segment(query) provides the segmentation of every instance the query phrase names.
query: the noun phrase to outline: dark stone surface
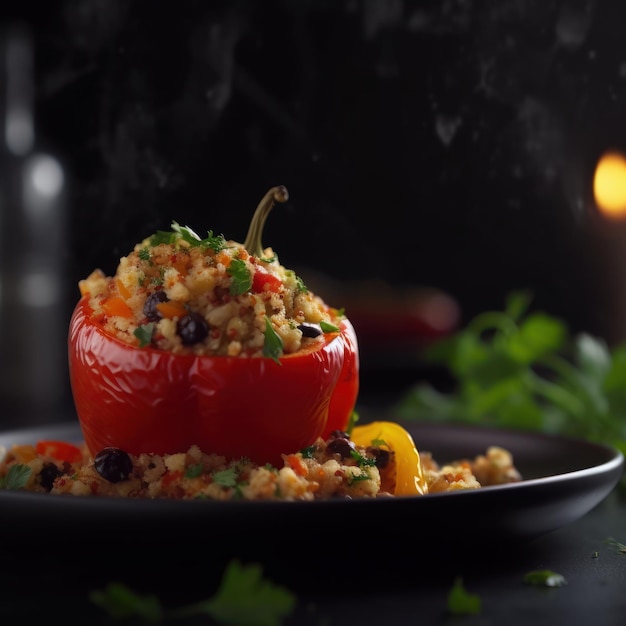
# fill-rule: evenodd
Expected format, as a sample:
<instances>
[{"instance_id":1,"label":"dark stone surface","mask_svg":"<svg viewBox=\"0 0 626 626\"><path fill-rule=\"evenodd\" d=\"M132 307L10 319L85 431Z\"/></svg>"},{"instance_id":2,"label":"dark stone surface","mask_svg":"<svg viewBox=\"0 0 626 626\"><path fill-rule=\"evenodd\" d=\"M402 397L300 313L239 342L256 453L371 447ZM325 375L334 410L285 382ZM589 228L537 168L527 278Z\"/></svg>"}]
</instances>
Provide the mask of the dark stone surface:
<instances>
[{"instance_id":1,"label":"dark stone surface","mask_svg":"<svg viewBox=\"0 0 626 626\"><path fill-rule=\"evenodd\" d=\"M536 306L566 319L573 328L600 334L609 333L611 285L597 249L605 243L594 234L591 189L593 167L606 147L626 147L623 113L626 96L626 59L623 55L624 6L614 2L535 0L478 1L220 2L181 0L177 3L63 0L44 4L30 2L1 6L4 20L22 18L33 28L36 57L36 124L38 141L63 159L69 180L68 307L77 296L76 282L97 266L112 273L119 258L140 238L174 220L243 241L255 205L270 186L283 183L290 190L291 202L275 209L267 224L264 243L274 247L283 263L306 275L309 267L347 282L377 277L393 285L431 286L451 294L460 304L464 320L487 308L501 308L509 290L532 288Z\"/></svg>"}]
</instances>

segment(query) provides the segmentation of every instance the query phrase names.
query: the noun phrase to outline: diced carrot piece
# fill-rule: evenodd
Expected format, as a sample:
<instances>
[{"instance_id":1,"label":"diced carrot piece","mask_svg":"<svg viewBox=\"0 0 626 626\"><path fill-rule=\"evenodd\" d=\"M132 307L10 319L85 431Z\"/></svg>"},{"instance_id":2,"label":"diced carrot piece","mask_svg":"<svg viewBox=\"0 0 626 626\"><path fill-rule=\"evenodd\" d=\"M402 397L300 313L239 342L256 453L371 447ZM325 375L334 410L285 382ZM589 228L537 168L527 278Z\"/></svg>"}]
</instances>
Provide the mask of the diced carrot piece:
<instances>
[{"instance_id":1,"label":"diced carrot piece","mask_svg":"<svg viewBox=\"0 0 626 626\"><path fill-rule=\"evenodd\" d=\"M120 296L116 296L107 299L103 302L102 306L105 312L109 316L118 316L127 318L131 318L133 316L133 312L126 302Z\"/></svg>"},{"instance_id":2,"label":"diced carrot piece","mask_svg":"<svg viewBox=\"0 0 626 626\"><path fill-rule=\"evenodd\" d=\"M285 457L285 460L289 466L297 475L301 476L305 476L307 473L307 469L301 458L294 454L290 454Z\"/></svg>"},{"instance_id":3,"label":"diced carrot piece","mask_svg":"<svg viewBox=\"0 0 626 626\"><path fill-rule=\"evenodd\" d=\"M183 276L187 275L189 270L188 266L188 262L187 258L177 258L172 264L179 274Z\"/></svg>"},{"instance_id":4,"label":"diced carrot piece","mask_svg":"<svg viewBox=\"0 0 626 626\"><path fill-rule=\"evenodd\" d=\"M159 303L155 306L159 312L163 317L168 319L181 318L187 314L187 310L185 306L181 303L176 301L169 301L165 302Z\"/></svg>"},{"instance_id":5,"label":"diced carrot piece","mask_svg":"<svg viewBox=\"0 0 626 626\"><path fill-rule=\"evenodd\" d=\"M217 263L220 263L227 267L230 265L232 258L227 252L223 251L222 251L217 254L216 259Z\"/></svg>"},{"instance_id":6,"label":"diced carrot piece","mask_svg":"<svg viewBox=\"0 0 626 626\"><path fill-rule=\"evenodd\" d=\"M131 293L122 281L118 278L117 277L116 282L117 289L120 295L124 300L128 300L131 296Z\"/></svg>"}]
</instances>

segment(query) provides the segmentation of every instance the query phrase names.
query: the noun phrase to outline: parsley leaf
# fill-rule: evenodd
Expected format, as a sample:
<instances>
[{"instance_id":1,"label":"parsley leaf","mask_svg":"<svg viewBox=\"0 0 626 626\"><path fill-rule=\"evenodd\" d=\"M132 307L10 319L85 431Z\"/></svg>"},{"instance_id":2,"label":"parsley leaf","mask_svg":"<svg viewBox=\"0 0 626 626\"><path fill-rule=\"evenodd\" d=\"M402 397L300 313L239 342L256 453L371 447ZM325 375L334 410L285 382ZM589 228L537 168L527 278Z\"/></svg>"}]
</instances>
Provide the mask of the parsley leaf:
<instances>
[{"instance_id":1,"label":"parsley leaf","mask_svg":"<svg viewBox=\"0 0 626 626\"><path fill-rule=\"evenodd\" d=\"M246 264L242 259L234 258L231 262L226 271L232 278L230 289L230 295L240 295L250 291L252 284L252 275Z\"/></svg>"},{"instance_id":2,"label":"parsley leaf","mask_svg":"<svg viewBox=\"0 0 626 626\"><path fill-rule=\"evenodd\" d=\"M316 446L314 445L310 445L300 450L301 455L305 459L313 459L316 450Z\"/></svg>"},{"instance_id":3,"label":"parsley leaf","mask_svg":"<svg viewBox=\"0 0 626 626\"><path fill-rule=\"evenodd\" d=\"M221 584L213 596L207 600L187 605L171 610L165 610L157 597L151 594L140 595L122 583L111 583L103 590L92 591L89 597L92 602L103 609L114 619L122 619L140 617L146 622L159 623L169 618L177 619L203 615L208 615L218 623L236 626L280 626L283 620L294 610L297 601L295 595L288 590L263 577L260 565L256 564L243 565L234 559L228 565L222 576Z\"/></svg>"},{"instance_id":4,"label":"parsley leaf","mask_svg":"<svg viewBox=\"0 0 626 626\"><path fill-rule=\"evenodd\" d=\"M146 262L150 262L151 258L151 255L149 247L145 247L139 250L138 255L141 260Z\"/></svg>"},{"instance_id":5,"label":"parsley leaf","mask_svg":"<svg viewBox=\"0 0 626 626\"><path fill-rule=\"evenodd\" d=\"M305 284L302 278L297 275L293 270L288 269L284 272L286 272L287 277L293 279L296 285L295 289L297 293L301 293L308 294L308 289Z\"/></svg>"},{"instance_id":6,"label":"parsley leaf","mask_svg":"<svg viewBox=\"0 0 626 626\"><path fill-rule=\"evenodd\" d=\"M228 469L215 472L212 476L213 482L221 486L226 487L236 487L237 483L237 472L235 468L228 468Z\"/></svg>"},{"instance_id":7,"label":"parsley leaf","mask_svg":"<svg viewBox=\"0 0 626 626\"><path fill-rule=\"evenodd\" d=\"M264 339L263 356L271 358L280 365L281 365L279 358L282 354L283 350L283 341L273 328L267 315L265 318L266 325L266 329L264 333L265 341Z\"/></svg>"},{"instance_id":8,"label":"parsley leaf","mask_svg":"<svg viewBox=\"0 0 626 626\"><path fill-rule=\"evenodd\" d=\"M201 476L203 472L203 467L201 463L197 464L188 466L183 477L192 479Z\"/></svg>"},{"instance_id":9,"label":"parsley leaf","mask_svg":"<svg viewBox=\"0 0 626 626\"><path fill-rule=\"evenodd\" d=\"M151 344L155 323L151 322L146 324L141 325L137 328L135 330L133 334L139 341L140 347L144 347Z\"/></svg>"},{"instance_id":10,"label":"parsley leaf","mask_svg":"<svg viewBox=\"0 0 626 626\"><path fill-rule=\"evenodd\" d=\"M215 595L207 601L196 604L177 612L178 617L200 614L207 614L220 623L243 626L279 626L284 618L290 614L296 605L296 597L289 591L263 578L261 567L257 564L242 565L238 561L232 560L223 575L220 586Z\"/></svg>"},{"instance_id":11,"label":"parsley leaf","mask_svg":"<svg viewBox=\"0 0 626 626\"><path fill-rule=\"evenodd\" d=\"M106 610L113 619L122 619L132 617L140 617L147 622L158 623L164 618L164 611L158 599L152 595L140 595L121 583L111 583L103 590L95 590L90 593L89 598L96 605Z\"/></svg>"},{"instance_id":12,"label":"parsley leaf","mask_svg":"<svg viewBox=\"0 0 626 626\"><path fill-rule=\"evenodd\" d=\"M208 231L207 237L203 239L188 226L182 226L174 220L171 224L171 231L158 231L149 238L149 242L152 247L163 243L176 245L181 240L186 242L189 246L209 248L217 253L226 247L226 239L221 235L214 235L212 231Z\"/></svg>"},{"instance_id":13,"label":"parsley leaf","mask_svg":"<svg viewBox=\"0 0 626 626\"><path fill-rule=\"evenodd\" d=\"M611 444L626 454L626 343L610 349L604 341L585 333L572 335L562 320L539 311L530 311L531 293L522 291L509 294L503 311L487 311L478 315L459 331L430 345L423 353L424 360L439 367L450 374L451 386L443 390L421 380L401 398L393 409L394 414L403 419L430 419L544 431L578 437Z\"/></svg>"},{"instance_id":14,"label":"parsley leaf","mask_svg":"<svg viewBox=\"0 0 626 626\"><path fill-rule=\"evenodd\" d=\"M198 245L201 240L199 236L188 226L181 226L174 220L171 225L172 231L178 235L179 235L179 238L194 246Z\"/></svg>"},{"instance_id":15,"label":"parsley leaf","mask_svg":"<svg viewBox=\"0 0 626 626\"><path fill-rule=\"evenodd\" d=\"M357 450L351 450L350 455L357 463L360 468L367 467L371 467L376 465L376 459L367 457L363 455Z\"/></svg>"},{"instance_id":16,"label":"parsley leaf","mask_svg":"<svg viewBox=\"0 0 626 626\"><path fill-rule=\"evenodd\" d=\"M320 322L320 327L324 333L338 332L339 328L338 327L323 320L321 321Z\"/></svg>"},{"instance_id":17,"label":"parsley leaf","mask_svg":"<svg viewBox=\"0 0 626 626\"><path fill-rule=\"evenodd\" d=\"M447 598L447 608L448 612L454 615L474 615L479 614L482 610L482 603L479 596L467 592L464 586L463 581L460 577L456 577L452 587L449 592Z\"/></svg>"},{"instance_id":18,"label":"parsley leaf","mask_svg":"<svg viewBox=\"0 0 626 626\"><path fill-rule=\"evenodd\" d=\"M0 489L15 490L19 490L25 486L32 473L32 468L24 464L15 464L8 468L7 474L3 477L0 477Z\"/></svg>"}]
</instances>

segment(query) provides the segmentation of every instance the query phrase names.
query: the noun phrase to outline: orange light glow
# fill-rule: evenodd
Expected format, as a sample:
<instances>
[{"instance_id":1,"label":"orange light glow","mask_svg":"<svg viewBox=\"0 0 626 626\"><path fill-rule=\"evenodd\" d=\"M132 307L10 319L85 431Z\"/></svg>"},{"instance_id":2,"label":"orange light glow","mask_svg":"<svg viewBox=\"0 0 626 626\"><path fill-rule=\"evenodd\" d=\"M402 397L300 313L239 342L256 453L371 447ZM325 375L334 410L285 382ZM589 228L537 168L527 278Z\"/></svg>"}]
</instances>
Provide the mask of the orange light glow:
<instances>
[{"instance_id":1,"label":"orange light glow","mask_svg":"<svg viewBox=\"0 0 626 626\"><path fill-rule=\"evenodd\" d=\"M618 152L607 152L600 158L595 171L593 185L595 201L598 208L605 216L614 219L626 219L626 158Z\"/></svg>"}]
</instances>

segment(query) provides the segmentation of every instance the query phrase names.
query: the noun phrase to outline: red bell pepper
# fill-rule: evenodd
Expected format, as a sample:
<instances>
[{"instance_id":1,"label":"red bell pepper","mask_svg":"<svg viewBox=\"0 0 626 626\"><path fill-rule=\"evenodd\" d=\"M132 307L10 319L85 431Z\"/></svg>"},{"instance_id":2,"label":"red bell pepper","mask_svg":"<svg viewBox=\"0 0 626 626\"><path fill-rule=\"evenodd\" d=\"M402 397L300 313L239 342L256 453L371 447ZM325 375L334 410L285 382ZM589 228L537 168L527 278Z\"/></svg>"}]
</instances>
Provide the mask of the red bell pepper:
<instances>
[{"instance_id":1,"label":"red bell pepper","mask_svg":"<svg viewBox=\"0 0 626 626\"><path fill-rule=\"evenodd\" d=\"M54 440L39 440L35 446L35 452L40 455L53 458L60 461L64 461L70 463L74 463L82 461L83 455L79 447L67 442Z\"/></svg>"},{"instance_id":2,"label":"red bell pepper","mask_svg":"<svg viewBox=\"0 0 626 626\"><path fill-rule=\"evenodd\" d=\"M335 429L346 430L356 401L359 387L359 358L356 334L349 320L337 314L334 318L338 331L324 333L324 341L292 354L284 354L278 358L179 355L151 347L133 346L109 334L104 328L102 319L92 315L88 293L77 303L70 322L68 346L70 380L77 413L86 443L93 455L106 446L114 446L134 454L184 452L195 443L204 451L232 458L246 457L257 463L283 464L281 455L296 452ZM259 254L261 227L274 200L286 200L286 190L281 187L270 190L257 210L245 244L250 254Z\"/></svg>"}]
</instances>

